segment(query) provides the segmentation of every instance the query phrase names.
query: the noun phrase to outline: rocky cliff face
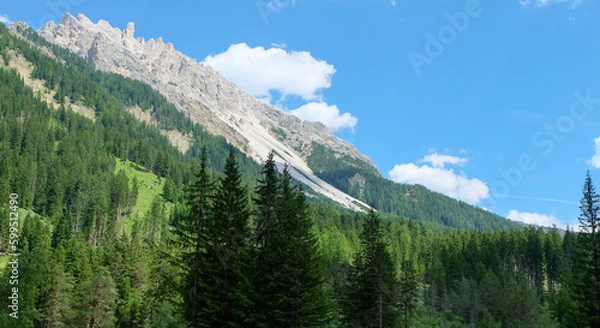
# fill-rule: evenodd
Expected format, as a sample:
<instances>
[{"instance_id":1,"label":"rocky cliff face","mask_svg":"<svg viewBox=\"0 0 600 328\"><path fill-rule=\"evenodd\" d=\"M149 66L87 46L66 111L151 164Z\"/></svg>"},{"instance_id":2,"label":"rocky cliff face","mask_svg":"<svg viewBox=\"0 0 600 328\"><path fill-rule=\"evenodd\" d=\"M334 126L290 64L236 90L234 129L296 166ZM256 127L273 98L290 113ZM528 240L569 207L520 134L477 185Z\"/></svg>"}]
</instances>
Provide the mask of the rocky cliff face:
<instances>
[{"instance_id":1,"label":"rocky cliff face","mask_svg":"<svg viewBox=\"0 0 600 328\"><path fill-rule=\"evenodd\" d=\"M134 24L130 22L123 31L112 27L108 22L101 20L95 24L82 14L76 18L66 13L59 24L48 22L37 32L50 42L63 46L83 57L97 69L117 73L147 83L160 92L171 102L212 133L221 135L259 162L263 161L270 150L275 150L278 164L289 163L293 176L317 192L351 208L359 208L355 204L366 205L341 192L315 176L306 163L306 158L311 154L313 142L321 144L335 153L359 159L368 165L375 167L370 158L362 154L351 144L332 135L324 124L305 121L272 106L264 103L239 89L211 67L205 66L175 50L173 44L165 43L160 39L146 41L142 38L134 38Z\"/></svg>"}]
</instances>

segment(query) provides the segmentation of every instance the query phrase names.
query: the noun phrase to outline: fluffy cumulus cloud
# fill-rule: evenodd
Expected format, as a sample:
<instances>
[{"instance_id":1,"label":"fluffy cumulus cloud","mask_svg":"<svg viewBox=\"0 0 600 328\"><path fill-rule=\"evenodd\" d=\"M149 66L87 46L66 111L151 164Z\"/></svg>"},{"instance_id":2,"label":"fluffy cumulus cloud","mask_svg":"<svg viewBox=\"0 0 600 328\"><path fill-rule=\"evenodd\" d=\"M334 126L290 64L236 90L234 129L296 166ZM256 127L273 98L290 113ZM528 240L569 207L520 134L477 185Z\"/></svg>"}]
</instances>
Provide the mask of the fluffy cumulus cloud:
<instances>
[{"instance_id":1,"label":"fluffy cumulus cloud","mask_svg":"<svg viewBox=\"0 0 600 328\"><path fill-rule=\"evenodd\" d=\"M320 100L321 96L318 91L331 87L331 77L335 72L334 66L322 60L315 59L308 51L288 51L278 47L267 49L260 47L251 48L246 43L232 44L225 52L212 56L206 57L203 63L212 67L245 91L259 98L269 98L272 91L276 91L284 97L290 95L300 96L305 100Z\"/></svg>"},{"instance_id":2,"label":"fluffy cumulus cloud","mask_svg":"<svg viewBox=\"0 0 600 328\"><path fill-rule=\"evenodd\" d=\"M7 15L1 14L0 12L0 22L6 25L8 25L12 22Z\"/></svg>"},{"instance_id":3,"label":"fluffy cumulus cloud","mask_svg":"<svg viewBox=\"0 0 600 328\"><path fill-rule=\"evenodd\" d=\"M473 178L469 178L463 173L456 173L453 169L444 167L444 163L455 164L465 164L467 159L444 155L438 155L437 153L426 156L421 162L429 162L433 166L425 165L418 166L412 163L397 165L387 174L391 180L399 183L420 184L434 191L439 192L453 198L464 201L470 204L475 205L482 199L489 197L489 189L487 185L479 179Z\"/></svg>"},{"instance_id":4,"label":"fluffy cumulus cloud","mask_svg":"<svg viewBox=\"0 0 600 328\"><path fill-rule=\"evenodd\" d=\"M594 139L595 147L595 153L591 159L589 161L588 159L588 164L593 167L598 169L599 167L600 169L600 137Z\"/></svg>"},{"instance_id":5,"label":"fluffy cumulus cloud","mask_svg":"<svg viewBox=\"0 0 600 328\"><path fill-rule=\"evenodd\" d=\"M303 120L323 122L331 131L337 131L344 128L348 128L353 129L359 120L348 112L341 114L339 108L335 105L329 105L323 102L310 102L294 110L289 112Z\"/></svg>"},{"instance_id":6,"label":"fluffy cumulus cloud","mask_svg":"<svg viewBox=\"0 0 600 328\"><path fill-rule=\"evenodd\" d=\"M359 120L348 112L343 112L335 105L324 103L321 91L331 86L331 77L335 72L335 67L325 61L314 58L308 51L287 51L285 43L271 43L272 48L266 49L262 47L249 47L246 43L232 44L225 52L205 58L203 63L212 67L221 73L226 78L242 89L266 103L273 104L282 104L288 96L300 97L305 103L301 106L289 112L304 120L323 122L332 132L346 128L353 129ZM280 99L271 99L274 93L279 95Z\"/></svg>"},{"instance_id":7,"label":"fluffy cumulus cloud","mask_svg":"<svg viewBox=\"0 0 600 328\"><path fill-rule=\"evenodd\" d=\"M551 227L552 225L556 225L557 227L564 228L565 226L560 220L555 217L551 215L540 214L538 213L520 212L516 210L511 210L506 217L511 220L541 226Z\"/></svg>"}]
</instances>

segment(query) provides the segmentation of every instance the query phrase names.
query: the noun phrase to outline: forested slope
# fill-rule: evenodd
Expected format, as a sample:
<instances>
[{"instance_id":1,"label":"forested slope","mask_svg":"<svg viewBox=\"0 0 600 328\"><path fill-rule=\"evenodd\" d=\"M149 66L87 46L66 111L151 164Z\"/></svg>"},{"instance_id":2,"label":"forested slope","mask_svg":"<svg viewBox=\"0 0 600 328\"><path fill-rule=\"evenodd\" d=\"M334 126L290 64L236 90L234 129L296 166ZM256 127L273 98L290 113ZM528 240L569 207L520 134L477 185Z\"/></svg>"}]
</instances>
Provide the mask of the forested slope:
<instances>
[{"instance_id":1,"label":"forested slope","mask_svg":"<svg viewBox=\"0 0 600 328\"><path fill-rule=\"evenodd\" d=\"M421 185L401 184L386 179L378 172L356 160L347 156L341 157L336 157L321 146L314 144L312 153L308 160L309 165L319 177L352 196L364 201L387 213L391 213L408 218L426 221L462 229L474 229L482 231L488 229L507 229L523 227L520 223L508 220L500 216L439 193L433 192Z\"/></svg>"},{"instance_id":2,"label":"forested slope","mask_svg":"<svg viewBox=\"0 0 600 328\"><path fill-rule=\"evenodd\" d=\"M312 152L307 161L309 166L317 176L350 195L375 206L378 210L404 217L453 227L483 230L488 229L502 229L519 228L519 224L494 214L427 189L418 185L398 184L384 178L369 165L349 156L335 156L319 143L313 143ZM152 113L159 123L159 127L169 130L174 129L184 133L190 132L194 124L157 92L143 83L118 75L93 70L82 58L65 49L49 43L29 28L18 26L16 29L27 38L39 46L46 48L63 61L67 67L81 73L105 88L127 106L138 105L145 110L152 109ZM63 96L75 96L75 99L85 99L84 86L71 79L58 81L59 72L53 69L36 72L37 77L60 85L56 97L61 100ZM191 150L193 156L197 156L202 143L195 139ZM352 184L351 180L358 173L365 181L364 186ZM224 154L220 154L219 161L209 157L209 162L216 167L223 164ZM207 139L209 134L203 134L201 139Z\"/></svg>"}]
</instances>

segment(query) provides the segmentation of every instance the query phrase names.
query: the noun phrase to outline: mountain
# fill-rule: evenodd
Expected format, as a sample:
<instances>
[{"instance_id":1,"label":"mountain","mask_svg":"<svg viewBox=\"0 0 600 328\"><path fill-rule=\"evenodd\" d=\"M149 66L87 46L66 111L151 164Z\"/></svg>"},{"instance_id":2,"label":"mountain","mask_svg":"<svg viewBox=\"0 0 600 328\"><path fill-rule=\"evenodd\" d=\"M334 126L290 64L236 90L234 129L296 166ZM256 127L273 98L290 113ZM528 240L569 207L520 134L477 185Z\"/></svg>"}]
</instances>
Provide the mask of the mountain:
<instances>
[{"instance_id":1,"label":"mountain","mask_svg":"<svg viewBox=\"0 0 600 328\"><path fill-rule=\"evenodd\" d=\"M130 22L122 32L102 19L95 24L82 14L75 17L67 13L57 25L51 21L40 28L37 32L45 41L66 48L82 58L95 69L116 74L146 83L159 92L182 113L204 127L211 133L224 138L257 162L262 162L270 150L274 150L277 164L280 168L287 162L293 177L304 185L315 196L329 199L351 209L361 211L370 204L385 212L409 218L455 227L481 230L514 228L521 225L494 214L417 185L398 184L384 178L368 156L362 154L351 144L331 134L324 124L304 121L279 109L264 103L241 90L209 66L205 66L177 51L171 43L166 44L160 39L148 41L134 37L134 24ZM163 134L168 135L173 143L184 153L194 141L184 131L162 130ZM126 109L139 119L155 124L161 120L133 106ZM13 33L18 35L28 28L24 23L13 23L10 28ZM32 35L22 36L35 40ZM38 47L43 47L37 39Z\"/></svg>"},{"instance_id":2,"label":"mountain","mask_svg":"<svg viewBox=\"0 0 600 328\"><path fill-rule=\"evenodd\" d=\"M312 153L313 141L339 155L346 155L357 159L373 168L375 167L370 158L358 152L353 145L331 134L324 124L299 120L294 116L262 102L239 89L211 67L205 66L179 52L170 43L164 44L161 39L146 41L142 38L134 38L134 23L129 23L123 32L110 26L108 22L101 20L95 24L81 14L76 18L66 13L58 25L50 21L37 32L48 41L66 48L83 57L96 69L120 74L147 83L162 94L179 109L204 126L211 133L223 136L231 143L259 162L263 161L271 149L275 151L278 166L289 163L293 177L315 191L347 207L358 210L368 207L365 203L347 195L314 175L305 160Z\"/></svg>"}]
</instances>

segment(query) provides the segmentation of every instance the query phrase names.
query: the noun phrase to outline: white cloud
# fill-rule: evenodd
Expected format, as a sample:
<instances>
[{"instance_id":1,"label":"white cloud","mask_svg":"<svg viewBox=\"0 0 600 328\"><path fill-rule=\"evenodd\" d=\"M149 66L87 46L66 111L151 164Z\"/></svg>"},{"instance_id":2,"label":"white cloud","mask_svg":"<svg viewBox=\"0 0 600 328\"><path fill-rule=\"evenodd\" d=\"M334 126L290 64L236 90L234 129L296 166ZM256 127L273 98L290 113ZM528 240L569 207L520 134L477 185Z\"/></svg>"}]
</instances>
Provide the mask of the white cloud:
<instances>
[{"instance_id":1,"label":"white cloud","mask_svg":"<svg viewBox=\"0 0 600 328\"><path fill-rule=\"evenodd\" d=\"M339 108L335 105L329 105L324 102L310 102L288 112L304 120L321 122L327 126L330 130L334 132L343 128L348 128L353 129L359 120L348 112L341 114Z\"/></svg>"},{"instance_id":2,"label":"white cloud","mask_svg":"<svg viewBox=\"0 0 600 328\"><path fill-rule=\"evenodd\" d=\"M0 22L6 25L8 25L12 23L12 21L10 20L8 16L0 13Z\"/></svg>"},{"instance_id":3,"label":"white cloud","mask_svg":"<svg viewBox=\"0 0 600 328\"><path fill-rule=\"evenodd\" d=\"M511 220L541 226L551 227L553 224L560 228L564 228L565 226L559 219L554 216L536 213L522 212L515 210L510 210L506 217Z\"/></svg>"},{"instance_id":4,"label":"white cloud","mask_svg":"<svg viewBox=\"0 0 600 328\"><path fill-rule=\"evenodd\" d=\"M434 191L439 192L453 198L464 201L470 204L475 205L482 199L489 197L489 189L487 185L479 179L473 178L469 178L463 173L458 174L451 169L440 167L433 167L426 165L420 166L410 163L406 164L396 165L388 174L391 180L402 183L416 184L420 184Z\"/></svg>"},{"instance_id":5,"label":"white cloud","mask_svg":"<svg viewBox=\"0 0 600 328\"><path fill-rule=\"evenodd\" d=\"M595 153L591 159L587 161L588 164L597 169L600 168L600 137L594 139L595 147Z\"/></svg>"},{"instance_id":6,"label":"white cloud","mask_svg":"<svg viewBox=\"0 0 600 328\"><path fill-rule=\"evenodd\" d=\"M563 3L565 2L570 3L572 8L574 8L581 4L582 0L518 0L522 7L543 7L552 4L559 3Z\"/></svg>"},{"instance_id":7,"label":"white cloud","mask_svg":"<svg viewBox=\"0 0 600 328\"><path fill-rule=\"evenodd\" d=\"M271 96L270 91L278 91L284 98L289 95L299 96L306 101L323 99L318 91L331 87L331 77L335 72L335 67L323 60L316 59L307 51L288 51L278 48L266 49L262 47L251 48L246 43L232 44L225 52L212 56L207 56L203 63L211 66L243 90L259 98L267 98Z\"/></svg>"},{"instance_id":8,"label":"white cloud","mask_svg":"<svg viewBox=\"0 0 600 328\"><path fill-rule=\"evenodd\" d=\"M346 128L353 129L359 120L348 112L342 113L336 105L330 105L323 101L321 90L329 88L331 84L331 77L335 72L334 66L323 60L316 59L307 51L285 51L286 43L271 43L272 48L266 49L262 47L249 47L246 43L232 44L225 52L212 56L207 56L203 63L214 68L243 90L251 94L266 103L280 105L289 96L297 96L309 102L288 112L304 120L323 122L333 132ZM281 95L281 99L273 99L272 90Z\"/></svg>"},{"instance_id":9,"label":"white cloud","mask_svg":"<svg viewBox=\"0 0 600 328\"><path fill-rule=\"evenodd\" d=\"M441 155L437 153L433 153L433 154L428 155L420 162L427 162L431 163L434 167L439 167L443 168L446 162L447 163L457 165L462 165L466 163L468 159L449 155Z\"/></svg>"}]
</instances>

